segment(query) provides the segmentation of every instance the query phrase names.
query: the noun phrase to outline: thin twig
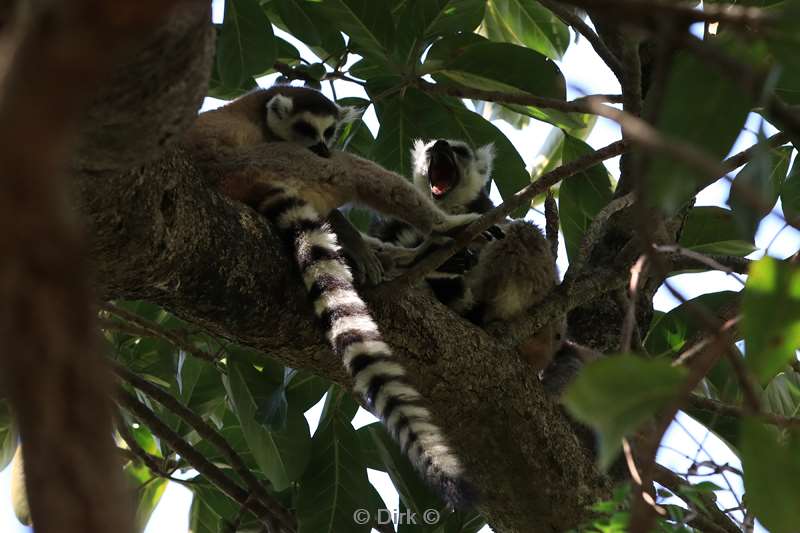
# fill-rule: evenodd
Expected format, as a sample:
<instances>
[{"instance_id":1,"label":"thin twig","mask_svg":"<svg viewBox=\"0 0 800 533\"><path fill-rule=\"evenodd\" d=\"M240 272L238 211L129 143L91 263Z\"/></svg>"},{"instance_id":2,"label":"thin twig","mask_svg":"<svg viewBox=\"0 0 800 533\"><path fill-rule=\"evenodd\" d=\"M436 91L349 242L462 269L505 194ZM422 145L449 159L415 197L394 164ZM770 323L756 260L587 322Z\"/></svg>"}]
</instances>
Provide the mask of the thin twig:
<instances>
[{"instance_id":1,"label":"thin twig","mask_svg":"<svg viewBox=\"0 0 800 533\"><path fill-rule=\"evenodd\" d=\"M724 533L740 533L740 529L730 516L718 507L714 499L709 495L701 492L693 491L694 495L702 501L702 507L696 505L694 499L683 496L683 489L692 489L692 484L660 464L656 464L654 471L654 481L665 487L678 497L683 499L688 506L696 512L696 518L688 521L690 525L704 531Z\"/></svg>"},{"instance_id":2,"label":"thin twig","mask_svg":"<svg viewBox=\"0 0 800 533\"><path fill-rule=\"evenodd\" d=\"M550 250L554 259L558 256L559 236L559 212L558 205L552 192L548 190L544 203L545 229L545 236L550 245Z\"/></svg>"},{"instance_id":3,"label":"thin twig","mask_svg":"<svg viewBox=\"0 0 800 533\"><path fill-rule=\"evenodd\" d=\"M730 275L744 287L745 281L736 273L745 273L748 271L751 261L747 259L735 256L714 256L705 254L688 249L678 245L656 245L652 248L660 253L674 254L675 258L669 261L673 269L677 267L685 267L686 262L682 262L676 259L681 258L689 259L690 263L699 263L707 266L715 270L718 270Z\"/></svg>"},{"instance_id":4,"label":"thin twig","mask_svg":"<svg viewBox=\"0 0 800 533\"><path fill-rule=\"evenodd\" d=\"M113 370L123 379L158 402L185 422L197 432L199 436L206 440L220 451L237 474L244 480L254 497L258 499L271 513L279 518L282 522L294 525L294 520L278 501L269 494L264 487L249 469L241 457L230 445L224 437L202 418L179 402L167 392L130 371L117 363L112 362Z\"/></svg>"},{"instance_id":5,"label":"thin twig","mask_svg":"<svg viewBox=\"0 0 800 533\"><path fill-rule=\"evenodd\" d=\"M688 397L688 403L694 408L722 415L741 419L747 416L756 416L766 423L783 428L789 428L796 429L800 428L800 418L796 417L789 417L766 412L761 412L755 415L751 410L728 404L715 400L697 395L693 394Z\"/></svg>"},{"instance_id":6,"label":"thin twig","mask_svg":"<svg viewBox=\"0 0 800 533\"><path fill-rule=\"evenodd\" d=\"M618 101L617 96L601 95L586 96L572 101L565 101L557 99L537 96L521 92L515 93L477 89L451 83L438 83L434 84L418 78L413 83L415 87L427 93L505 104L513 104L558 110L564 112L570 112L586 114L595 114L588 105L588 101L613 102Z\"/></svg>"},{"instance_id":7,"label":"thin twig","mask_svg":"<svg viewBox=\"0 0 800 533\"><path fill-rule=\"evenodd\" d=\"M609 68L618 80L622 80L623 75L620 61L608 47L595 31L576 13L551 0L540 0L540 3L552 12L560 19L567 24L573 27L573 29L586 38L597 54Z\"/></svg>"},{"instance_id":8,"label":"thin twig","mask_svg":"<svg viewBox=\"0 0 800 533\"><path fill-rule=\"evenodd\" d=\"M630 351L633 332L636 326L636 304L637 304L640 281L644 278L647 264L647 255L642 255L630 269L630 278L628 290L628 303L624 320L622 325L621 332L620 350L625 353Z\"/></svg>"},{"instance_id":9,"label":"thin twig","mask_svg":"<svg viewBox=\"0 0 800 533\"><path fill-rule=\"evenodd\" d=\"M761 9L727 4L719 4L705 3L702 10L695 9L695 2L687 1L663 0L564 0L565 2L587 8L595 8L613 10L614 16L623 21L628 22L638 19L660 19L668 16L676 22L723 22L738 26L749 27L759 26L775 20L775 16Z\"/></svg>"},{"instance_id":10,"label":"thin twig","mask_svg":"<svg viewBox=\"0 0 800 533\"><path fill-rule=\"evenodd\" d=\"M100 304L100 308L134 325L134 327L125 324L107 320L103 322L103 326L112 329L127 330L133 334L153 337L161 339L200 359L210 362L219 368L219 356L204 351L198 348L187 338L179 332L165 328L158 324L126 310L110 302Z\"/></svg>"},{"instance_id":11,"label":"thin twig","mask_svg":"<svg viewBox=\"0 0 800 533\"><path fill-rule=\"evenodd\" d=\"M276 518L259 501L251 500L250 495L215 465L209 461L200 453L166 425L148 408L131 394L121 389L117 393L117 400L120 405L128 410L148 426L152 432L166 443L207 479L229 497L252 512L263 521L265 526L272 532L278 532ZM294 531L290 524L281 524L288 531Z\"/></svg>"}]
</instances>

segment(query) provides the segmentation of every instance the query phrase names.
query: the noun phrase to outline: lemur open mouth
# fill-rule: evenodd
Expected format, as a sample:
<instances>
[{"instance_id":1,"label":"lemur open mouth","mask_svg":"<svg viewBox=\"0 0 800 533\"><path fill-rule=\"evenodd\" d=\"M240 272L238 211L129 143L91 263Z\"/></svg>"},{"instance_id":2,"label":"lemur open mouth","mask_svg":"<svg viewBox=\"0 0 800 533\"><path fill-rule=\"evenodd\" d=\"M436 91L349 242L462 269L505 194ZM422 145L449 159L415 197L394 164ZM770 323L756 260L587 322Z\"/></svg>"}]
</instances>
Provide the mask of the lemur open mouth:
<instances>
[{"instance_id":1,"label":"lemur open mouth","mask_svg":"<svg viewBox=\"0 0 800 533\"><path fill-rule=\"evenodd\" d=\"M443 140L438 140L428 151L429 155L428 178L432 194L436 200L443 197L459 183L460 179L460 173L452 150L447 142Z\"/></svg>"}]
</instances>

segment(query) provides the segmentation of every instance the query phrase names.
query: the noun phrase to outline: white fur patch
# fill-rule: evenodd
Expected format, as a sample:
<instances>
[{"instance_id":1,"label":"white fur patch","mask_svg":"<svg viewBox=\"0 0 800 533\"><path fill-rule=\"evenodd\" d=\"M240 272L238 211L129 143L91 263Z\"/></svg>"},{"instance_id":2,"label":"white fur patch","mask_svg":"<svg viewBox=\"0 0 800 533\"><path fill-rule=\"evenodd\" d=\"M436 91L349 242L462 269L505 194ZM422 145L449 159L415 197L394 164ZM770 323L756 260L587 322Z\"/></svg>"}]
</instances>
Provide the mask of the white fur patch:
<instances>
[{"instance_id":1,"label":"white fur patch","mask_svg":"<svg viewBox=\"0 0 800 533\"><path fill-rule=\"evenodd\" d=\"M421 395L414 388L407 384L399 382L391 382L382 387L374 400L375 405L377 412L382 413L389 399L395 397L405 401L414 401L420 399Z\"/></svg>"},{"instance_id":2,"label":"white fur patch","mask_svg":"<svg viewBox=\"0 0 800 533\"><path fill-rule=\"evenodd\" d=\"M384 375L396 378L404 377L405 373L402 367L397 362L379 361L369 366L358 373L354 378L354 389L357 393L365 395L369 387L371 379L376 376Z\"/></svg>"},{"instance_id":3,"label":"white fur patch","mask_svg":"<svg viewBox=\"0 0 800 533\"><path fill-rule=\"evenodd\" d=\"M322 228L315 229L306 233L305 238L306 242L310 245L323 247L329 249L338 250L339 248L336 235L330 231Z\"/></svg>"},{"instance_id":4,"label":"white fur patch","mask_svg":"<svg viewBox=\"0 0 800 533\"><path fill-rule=\"evenodd\" d=\"M346 124L354 121L362 117L364 111L355 107L351 106L339 106L339 120L341 124Z\"/></svg>"},{"instance_id":5,"label":"white fur patch","mask_svg":"<svg viewBox=\"0 0 800 533\"><path fill-rule=\"evenodd\" d=\"M329 275L336 278L352 282L352 275L347 267L339 260L332 259L328 260L323 260L315 262L308 266L303 275L304 282L307 288L311 287L316 279L323 275Z\"/></svg>"},{"instance_id":6,"label":"white fur patch","mask_svg":"<svg viewBox=\"0 0 800 533\"><path fill-rule=\"evenodd\" d=\"M291 140L291 127L289 119L293 108L293 103L292 99L281 94L276 94L266 103L267 124L270 130L278 137L284 140Z\"/></svg>"},{"instance_id":7,"label":"white fur patch","mask_svg":"<svg viewBox=\"0 0 800 533\"><path fill-rule=\"evenodd\" d=\"M397 245L398 244L403 247L410 248L414 246L419 243L420 238L418 233L414 230L410 228L404 228L399 232L395 241Z\"/></svg>"},{"instance_id":8,"label":"white fur patch","mask_svg":"<svg viewBox=\"0 0 800 533\"><path fill-rule=\"evenodd\" d=\"M301 221L319 222L320 217L314 208L308 204L293 207L280 214L277 221L281 227L289 227Z\"/></svg>"},{"instance_id":9,"label":"white fur patch","mask_svg":"<svg viewBox=\"0 0 800 533\"><path fill-rule=\"evenodd\" d=\"M354 317L345 317L335 320L332 325L329 334L334 339L346 332L353 330L361 332L374 332L378 331L377 326L373 320L367 316L358 316Z\"/></svg>"},{"instance_id":10,"label":"white fur patch","mask_svg":"<svg viewBox=\"0 0 800 533\"><path fill-rule=\"evenodd\" d=\"M315 313L320 316L326 309L332 309L347 305L356 305L364 303L353 289L343 289L324 293L314 302Z\"/></svg>"},{"instance_id":11,"label":"white fur patch","mask_svg":"<svg viewBox=\"0 0 800 533\"><path fill-rule=\"evenodd\" d=\"M343 361L346 366L349 366L354 357L363 353L377 355L391 355L390 349L385 342L369 340L370 341L365 341L357 342L347 346L343 355Z\"/></svg>"}]
</instances>

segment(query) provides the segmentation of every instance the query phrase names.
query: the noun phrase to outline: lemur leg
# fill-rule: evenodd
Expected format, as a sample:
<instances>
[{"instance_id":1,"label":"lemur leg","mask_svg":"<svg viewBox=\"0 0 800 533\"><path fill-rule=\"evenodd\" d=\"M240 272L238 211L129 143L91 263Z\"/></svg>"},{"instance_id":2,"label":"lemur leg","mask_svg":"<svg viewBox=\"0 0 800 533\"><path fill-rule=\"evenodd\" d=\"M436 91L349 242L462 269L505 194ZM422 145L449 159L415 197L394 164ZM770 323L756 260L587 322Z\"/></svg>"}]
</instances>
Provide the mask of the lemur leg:
<instances>
[{"instance_id":1,"label":"lemur leg","mask_svg":"<svg viewBox=\"0 0 800 533\"><path fill-rule=\"evenodd\" d=\"M366 179L351 180L348 184L353 200L392 218L396 218L410 224L424 235L432 233L446 233L462 225L465 225L481 216L473 213L458 215L449 215L439 208L432 199L424 194L409 181L390 171L381 171L375 176L375 164L348 154L348 163L351 167L350 175L362 176L366 174L374 174L373 179ZM336 160L339 154L333 154L332 159Z\"/></svg>"},{"instance_id":2,"label":"lemur leg","mask_svg":"<svg viewBox=\"0 0 800 533\"><path fill-rule=\"evenodd\" d=\"M470 290L475 303L471 317L480 324L486 324L493 321L517 318L543 300L558 283L555 262L549 244L537 227L520 219L502 226L504 238L488 242L481 252L478 264L465 275L466 283ZM561 318L545 326L519 346L520 353L537 372L545 368L558 348L564 335L565 321Z\"/></svg>"},{"instance_id":3,"label":"lemur leg","mask_svg":"<svg viewBox=\"0 0 800 533\"><path fill-rule=\"evenodd\" d=\"M328 216L327 221L333 231L337 236L341 250L354 272L355 277L358 283L367 283L376 285L382 281L384 276L384 265L374 249L366 242L361 233L352 224L343 213L335 208Z\"/></svg>"}]
</instances>

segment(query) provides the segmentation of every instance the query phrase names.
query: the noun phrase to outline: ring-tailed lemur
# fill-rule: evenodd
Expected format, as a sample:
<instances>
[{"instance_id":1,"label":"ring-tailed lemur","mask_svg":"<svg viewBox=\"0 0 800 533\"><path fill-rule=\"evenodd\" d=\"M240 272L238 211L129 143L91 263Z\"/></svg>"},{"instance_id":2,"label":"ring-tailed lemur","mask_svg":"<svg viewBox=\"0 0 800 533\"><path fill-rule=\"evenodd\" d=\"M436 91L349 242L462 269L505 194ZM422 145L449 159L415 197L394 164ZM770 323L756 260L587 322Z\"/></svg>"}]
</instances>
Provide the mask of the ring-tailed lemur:
<instances>
[{"instance_id":1,"label":"ring-tailed lemur","mask_svg":"<svg viewBox=\"0 0 800 533\"><path fill-rule=\"evenodd\" d=\"M355 391L362 395L425 478L436 487L453 507L464 507L474 496L474 490L465 480L462 466L426 407L420 394L409 382L404 369L393 357L367 307L354 288L352 276L342 257L336 236L322 219L345 202L356 201L389 215L402 218L424 232L449 230L475 219L470 215L450 216L399 175L392 183L361 183L346 172L331 172L335 176L324 181L318 176L281 179L255 168L232 174L213 165L237 154L237 149L257 147L261 143L284 141L299 144L322 156L328 156L340 125L358 116L353 109L337 105L314 89L282 85L252 92L221 108L201 114L188 136L188 145L202 163L218 176L226 194L251 206L278 226L291 242L295 258L317 315L323 323L332 349L340 357L353 379ZM352 156L352 164L359 164L359 159Z\"/></svg>"},{"instance_id":2,"label":"ring-tailed lemur","mask_svg":"<svg viewBox=\"0 0 800 533\"><path fill-rule=\"evenodd\" d=\"M495 320L508 320L519 316L542 300L558 283L555 260L547 241L536 226L526 221L515 220L501 223L427 277L426 282L438 299L458 313L483 326ZM491 174L494 157L493 145L487 145L475 150L462 141L440 139L428 142L417 141L412 149L413 179L416 186L427 193L448 213L484 213L495 207L486 191ZM559 346L564 332L564 320L560 319L543 328L519 347L519 351L537 372L544 369ZM374 227L373 236L399 246L417 246L423 237L402 221L391 220Z\"/></svg>"}]
</instances>

